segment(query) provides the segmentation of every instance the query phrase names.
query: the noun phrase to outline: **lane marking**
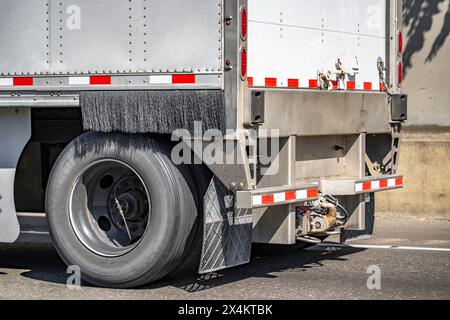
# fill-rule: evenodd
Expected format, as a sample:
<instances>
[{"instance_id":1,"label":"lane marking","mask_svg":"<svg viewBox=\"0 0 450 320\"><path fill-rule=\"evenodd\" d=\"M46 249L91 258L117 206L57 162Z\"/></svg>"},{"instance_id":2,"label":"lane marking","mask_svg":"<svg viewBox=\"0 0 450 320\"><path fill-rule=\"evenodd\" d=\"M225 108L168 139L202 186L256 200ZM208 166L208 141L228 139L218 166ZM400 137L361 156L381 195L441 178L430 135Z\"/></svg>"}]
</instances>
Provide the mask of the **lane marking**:
<instances>
[{"instance_id":1,"label":"lane marking","mask_svg":"<svg viewBox=\"0 0 450 320\"><path fill-rule=\"evenodd\" d=\"M325 243L321 243L323 244L319 244L316 246L330 248L330 247L341 248L350 248L373 249L385 249L398 250L419 251L423 251L446 252L450 252L450 248L445 248L425 247L407 246L385 245L359 245L341 244Z\"/></svg>"}]
</instances>

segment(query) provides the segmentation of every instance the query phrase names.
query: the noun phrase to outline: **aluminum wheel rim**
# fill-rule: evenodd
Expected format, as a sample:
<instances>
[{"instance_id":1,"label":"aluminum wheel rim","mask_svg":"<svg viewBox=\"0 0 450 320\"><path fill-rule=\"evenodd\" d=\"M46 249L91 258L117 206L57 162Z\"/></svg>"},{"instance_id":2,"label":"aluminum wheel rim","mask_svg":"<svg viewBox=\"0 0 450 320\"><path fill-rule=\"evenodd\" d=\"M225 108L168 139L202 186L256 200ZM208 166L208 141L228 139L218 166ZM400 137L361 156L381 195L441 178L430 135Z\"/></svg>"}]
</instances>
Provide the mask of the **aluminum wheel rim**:
<instances>
[{"instance_id":1,"label":"aluminum wheel rim","mask_svg":"<svg viewBox=\"0 0 450 320\"><path fill-rule=\"evenodd\" d=\"M74 183L70 196L69 206L70 222L77 237L84 246L96 254L107 257L115 257L123 255L135 249L141 241L149 229L151 214L151 203L149 193L141 177L133 168L121 161L113 159L103 159L93 163L80 173Z\"/></svg>"}]
</instances>

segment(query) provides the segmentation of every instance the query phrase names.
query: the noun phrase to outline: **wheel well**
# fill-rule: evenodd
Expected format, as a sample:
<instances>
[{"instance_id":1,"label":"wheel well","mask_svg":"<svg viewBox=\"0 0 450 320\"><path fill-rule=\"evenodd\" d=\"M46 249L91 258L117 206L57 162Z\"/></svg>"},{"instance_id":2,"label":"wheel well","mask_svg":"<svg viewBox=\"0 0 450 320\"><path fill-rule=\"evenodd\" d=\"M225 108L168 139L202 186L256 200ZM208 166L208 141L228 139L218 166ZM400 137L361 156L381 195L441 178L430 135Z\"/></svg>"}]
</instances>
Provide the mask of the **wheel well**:
<instances>
[{"instance_id":1,"label":"wheel well","mask_svg":"<svg viewBox=\"0 0 450 320\"><path fill-rule=\"evenodd\" d=\"M83 132L81 112L79 108L37 108L31 110L31 117L32 135L30 140L23 151L18 164L15 181L15 188L14 192L15 196L16 210L19 212L44 212L44 206L45 192L49 175L55 161L66 145Z\"/></svg>"},{"instance_id":2,"label":"wheel well","mask_svg":"<svg viewBox=\"0 0 450 320\"><path fill-rule=\"evenodd\" d=\"M31 110L32 131L32 135L30 140L24 149L21 156L17 167L14 192L16 208L17 212L45 212L45 195L48 179L52 168L56 160L65 147L73 140L84 132L83 127L81 110L77 108L37 108ZM170 136L162 135L157 135L161 140L170 141ZM206 166L202 166L209 175L213 175Z\"/></svg>"}]
</instances>

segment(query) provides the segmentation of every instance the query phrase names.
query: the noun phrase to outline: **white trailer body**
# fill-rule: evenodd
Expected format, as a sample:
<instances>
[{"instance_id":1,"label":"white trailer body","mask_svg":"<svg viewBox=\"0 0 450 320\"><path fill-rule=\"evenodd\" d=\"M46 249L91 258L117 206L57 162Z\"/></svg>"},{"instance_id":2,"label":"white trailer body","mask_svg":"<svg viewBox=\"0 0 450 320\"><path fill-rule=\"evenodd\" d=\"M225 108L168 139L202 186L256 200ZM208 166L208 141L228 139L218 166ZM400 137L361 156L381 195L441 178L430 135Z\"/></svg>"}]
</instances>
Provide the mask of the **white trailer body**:
<instances>
[{"instance_id":1,"label":"white trailer body","mask_svg":"<svg viewBox=\"0 0 450 320\"><path fill-rule=\"evenodd\" d=\"M276 1L268 0L249 0L249 32L250 38L248 51L249 57L249 74L254 86L266 86L266 79L276 87L317 88L317 72L335 71L337 59L341 59L347 71L346 77L339 85L339 89L360 90L372 90L381 91L377 63L379 57L386 59L387 52L386 29L386 0L301 1L295 0Z\"/></svg>"},{"instance_id":2,"label":"white trailer body","mask_svg":"<svg viewBox=\"0 0 450 320\"><path fill-rule=\"evenodd\" d=\"M249 262L252 243L290 245L319 242L331 234L341 234L342 241L372 234L375 193L403 187L403 176L397 172L402 124L407 119L407 97L401 94L402 66L402 0L102 0L0 0L0 191L0 242L15 242L20 232L16 213L46 211L55 245L62 258L69 264L78 263L85 279L100 286L131 287L161 278L174 270L194 265L201 274ZM203 157L211 148L211 141L233 155L231 162L210 162ZM172 157L179 146L188 147L181 154L195 154L196 163L178 163ZM171 139L175 129L182 129L189 134L180 145ZM202 133L211 129L222 136L212 139Z\"/></svg>"}]
</instances>

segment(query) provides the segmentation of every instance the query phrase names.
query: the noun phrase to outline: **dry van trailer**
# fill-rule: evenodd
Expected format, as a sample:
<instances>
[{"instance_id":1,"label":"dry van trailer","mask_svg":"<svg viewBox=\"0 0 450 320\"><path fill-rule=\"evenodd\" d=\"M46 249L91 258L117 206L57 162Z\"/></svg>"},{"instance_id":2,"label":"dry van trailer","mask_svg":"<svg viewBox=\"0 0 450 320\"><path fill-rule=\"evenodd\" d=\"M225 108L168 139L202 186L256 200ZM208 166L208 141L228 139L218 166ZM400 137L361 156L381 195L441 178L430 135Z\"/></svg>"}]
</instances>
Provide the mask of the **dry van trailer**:
<instances>
[{"instance_id":1,"label":"dry van trailer","mask_svg":"<svg viewBox=\"0 0 450 320\"><path fill-rule=\"evenodd\" d=\"M407 97L401 93L402 69L402 2L398 0L190 0L0 0L0 242L14 242L21 233L16 211L46 210L54 246L67 264L80 266L83 277L94 284L115 287L132 287L158 279L174 271L196 267L201 274L249 262L252 243L288 245L318 243L330 235L340 234L342 241L372 234L375 192L403 188L403 176L397 172L402 124L407 119Z\"/></svg>"}]
</instances>

